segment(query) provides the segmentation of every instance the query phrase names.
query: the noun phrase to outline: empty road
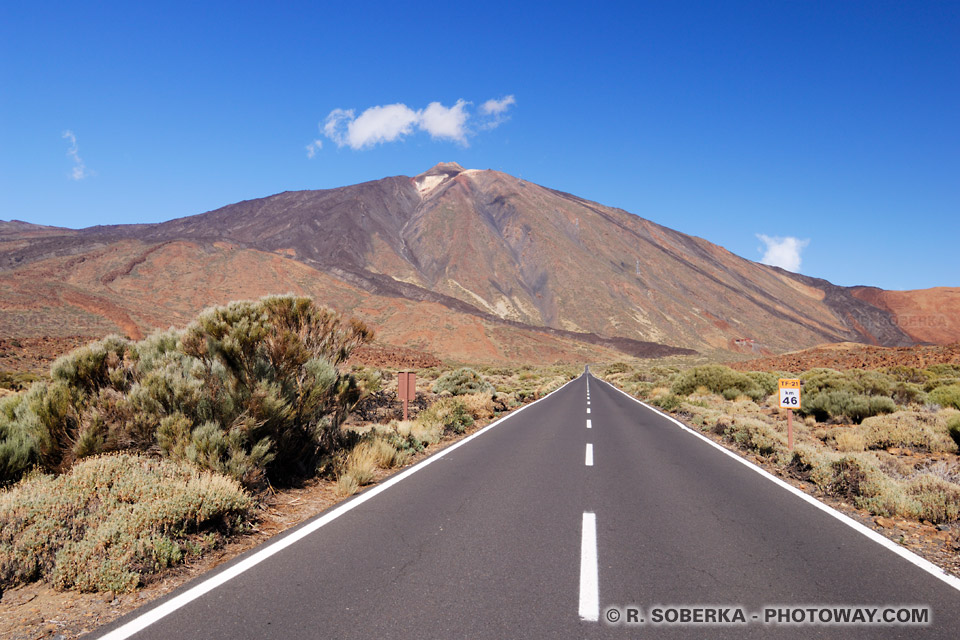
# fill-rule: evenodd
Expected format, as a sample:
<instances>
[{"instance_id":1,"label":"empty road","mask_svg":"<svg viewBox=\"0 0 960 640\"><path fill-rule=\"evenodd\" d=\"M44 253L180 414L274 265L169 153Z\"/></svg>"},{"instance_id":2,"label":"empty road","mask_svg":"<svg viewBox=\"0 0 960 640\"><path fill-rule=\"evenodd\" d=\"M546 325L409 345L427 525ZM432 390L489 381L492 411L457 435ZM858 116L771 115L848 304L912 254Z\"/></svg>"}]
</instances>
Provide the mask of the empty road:
<instances>
[{"instance_id":1,"label":"empty road","mask_svg":"<svg viewBox=\"0 0 960 640\"><path fill-rule=\"evenodd\" d=\"M623 638L631 637L794 638L956 638L960 624L960 592L949 585L596 378L585 374L551 395L457 445L280 537L282 547L259 548L97 632L104 638L314 639L319 638ZM927 612L932 621L925 625L838 626L785 623L793 616L821 616L811 607L848 608ZM675 615L730 622L726 625L654 624L653 615L665 621ZM605 622L612 607L621 618L616 626ZM782 617L763 624L768 608ZM625 625L628 615L644 621L642 626Z\"/></svg>"}]
</instances>

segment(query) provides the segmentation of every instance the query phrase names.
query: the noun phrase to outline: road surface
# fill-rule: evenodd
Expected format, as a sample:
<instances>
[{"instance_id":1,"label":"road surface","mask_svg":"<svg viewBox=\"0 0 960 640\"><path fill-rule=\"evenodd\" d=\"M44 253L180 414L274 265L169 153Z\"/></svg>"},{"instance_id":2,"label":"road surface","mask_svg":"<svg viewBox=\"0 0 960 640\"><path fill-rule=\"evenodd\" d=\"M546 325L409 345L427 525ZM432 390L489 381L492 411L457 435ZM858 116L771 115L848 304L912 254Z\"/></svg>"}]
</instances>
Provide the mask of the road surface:
<instances>
[{"instance_id":1,"label":"road surface","mask_svg":"<svg viewBox=\"0 0 960 640\"><path fill-rule=\"evenodd\" d=\"M957 638L960 628L960 591L800 498L662 416L587 374L373 492L369 490L279 538L282 549L255 549L208 575L98 631L104 638L219 638L233 640L343 638L626 638L630 637L795 638ZM919 607L932 621L926 625L839 626L805 623L824 614L810 607L864 607L897 612ZM729 625L653 624L685 616ZM604 622L611 607L621 616L617 626ZM785 624L799 615L807 616L804 624ZM642 626L626 626L627 617L644 621ZM765 624L768 608L780 616Z\"/></svg>"}]
</instances>

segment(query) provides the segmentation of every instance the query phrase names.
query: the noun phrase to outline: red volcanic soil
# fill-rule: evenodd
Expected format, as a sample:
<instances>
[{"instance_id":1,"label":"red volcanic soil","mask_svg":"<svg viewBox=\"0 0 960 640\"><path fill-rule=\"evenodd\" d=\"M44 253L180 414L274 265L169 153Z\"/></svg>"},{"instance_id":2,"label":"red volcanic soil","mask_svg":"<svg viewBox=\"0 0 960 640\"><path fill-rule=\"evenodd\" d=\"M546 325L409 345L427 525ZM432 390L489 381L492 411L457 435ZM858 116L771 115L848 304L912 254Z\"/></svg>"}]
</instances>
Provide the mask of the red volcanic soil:
<instances>
[{"instance_id":1,"label":"red volcanic soil","mask_svg":"<svg viewBox=\"0 0 960 640\"><path fill-rule=\"evenodd\" d=\"M889 311L895 324L916 341L937 344L947 344L960 341L960 288L941 287L922 290L900 291L888 291L871 287L861 287L851 290L854 296L879 308Z\"/></svg>"},{"instance_id":2,"label":"red volcanic soil","mask_svg":"<svg viewBox=\"0 0 960 640\"><path fill-rule=\"evenodd\" d=\"M418 369L442 366L443 362L431 354L401 347L370 345L365 345L355 349L347 364L354 364L377 368Z\"/></svg>"},{"instance_id":3,"label":"red volcanic soil","mask_svg":"<svg viewBox=\"0 0 960 640\"><path fill-rule=\"evenodd\" d=\"M896 366L904 366L924 368L937 364L960 364L960 343L941 346L889 347L870 346L852 343L838 343L780 355L733 363L728 366L745 371L784 371L799 372L820 367L826 367L840 370L849 369L871 369Z\"/></svg>"}]
</instances>

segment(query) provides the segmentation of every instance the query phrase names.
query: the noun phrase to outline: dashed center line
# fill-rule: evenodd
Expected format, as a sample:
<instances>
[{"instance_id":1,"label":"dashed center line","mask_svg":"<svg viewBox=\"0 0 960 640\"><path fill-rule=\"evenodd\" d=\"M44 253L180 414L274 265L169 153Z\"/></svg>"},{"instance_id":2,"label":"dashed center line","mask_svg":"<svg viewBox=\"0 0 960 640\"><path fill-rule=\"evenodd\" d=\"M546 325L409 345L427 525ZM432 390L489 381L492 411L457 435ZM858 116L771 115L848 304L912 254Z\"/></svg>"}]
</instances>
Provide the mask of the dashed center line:
<instances>
[{"instance_id":1,"label":"dashed center line","mask_svg":"<svg viewBox=\"0 0 960 640\"><path fill-rule=\"evenodd\" d=\"M586 444L585 459L585 466L593 466L593 445L589 443Z\"/></svg>"},{"instance_id":2,"label":"dashed center line","mask_svg":"<svg viewBox=\"0 0 960 640\"><path fill-rule=\"evenodd\" d=\"M590 414L591 412L590 406L589 408L588 406L586 410L587 414Z\"/></svg>"},{"instance_id":3,"label":"dashed center line","mask_svg":"<svg viewBox=\"0 0 960 640\"><path fill-rule=\"evenodd\" d=\"M579 615L582 620L589 621L597 621L599 617L598 570L598 561L596 527L596 515L591 512L584 512L582 522Z\"/></svg>"},{"instance_id":4,"label":"dashed center line","mask_svg":"<svg viewBox=\"0 0 960 640\"><path fill-rule=\"evenodd\" d=\"M586 422L586 427L587 429L591 429L592 428L592 424L591 419L587 419Z\"/></svg>"}]
</instances>

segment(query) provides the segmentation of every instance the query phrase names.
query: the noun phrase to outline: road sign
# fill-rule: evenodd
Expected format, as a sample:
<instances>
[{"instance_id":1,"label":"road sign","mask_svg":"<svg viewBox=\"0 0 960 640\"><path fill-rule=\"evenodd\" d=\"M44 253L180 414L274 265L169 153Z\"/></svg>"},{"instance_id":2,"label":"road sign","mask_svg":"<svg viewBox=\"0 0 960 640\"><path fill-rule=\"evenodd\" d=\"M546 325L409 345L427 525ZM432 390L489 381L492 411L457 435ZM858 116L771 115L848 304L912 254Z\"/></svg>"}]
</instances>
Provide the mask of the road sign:
<instances>
[{"instance_id":1,"label":"road sign","mask_svg":"<svg viewBox=\"0 0 960 640\"><path fill-rule=\"evenodd\" d=\"M798 379L779 379L779 404L780 408L799 410L801 407L801 381Z\"/></svg>"}]
</instances>

